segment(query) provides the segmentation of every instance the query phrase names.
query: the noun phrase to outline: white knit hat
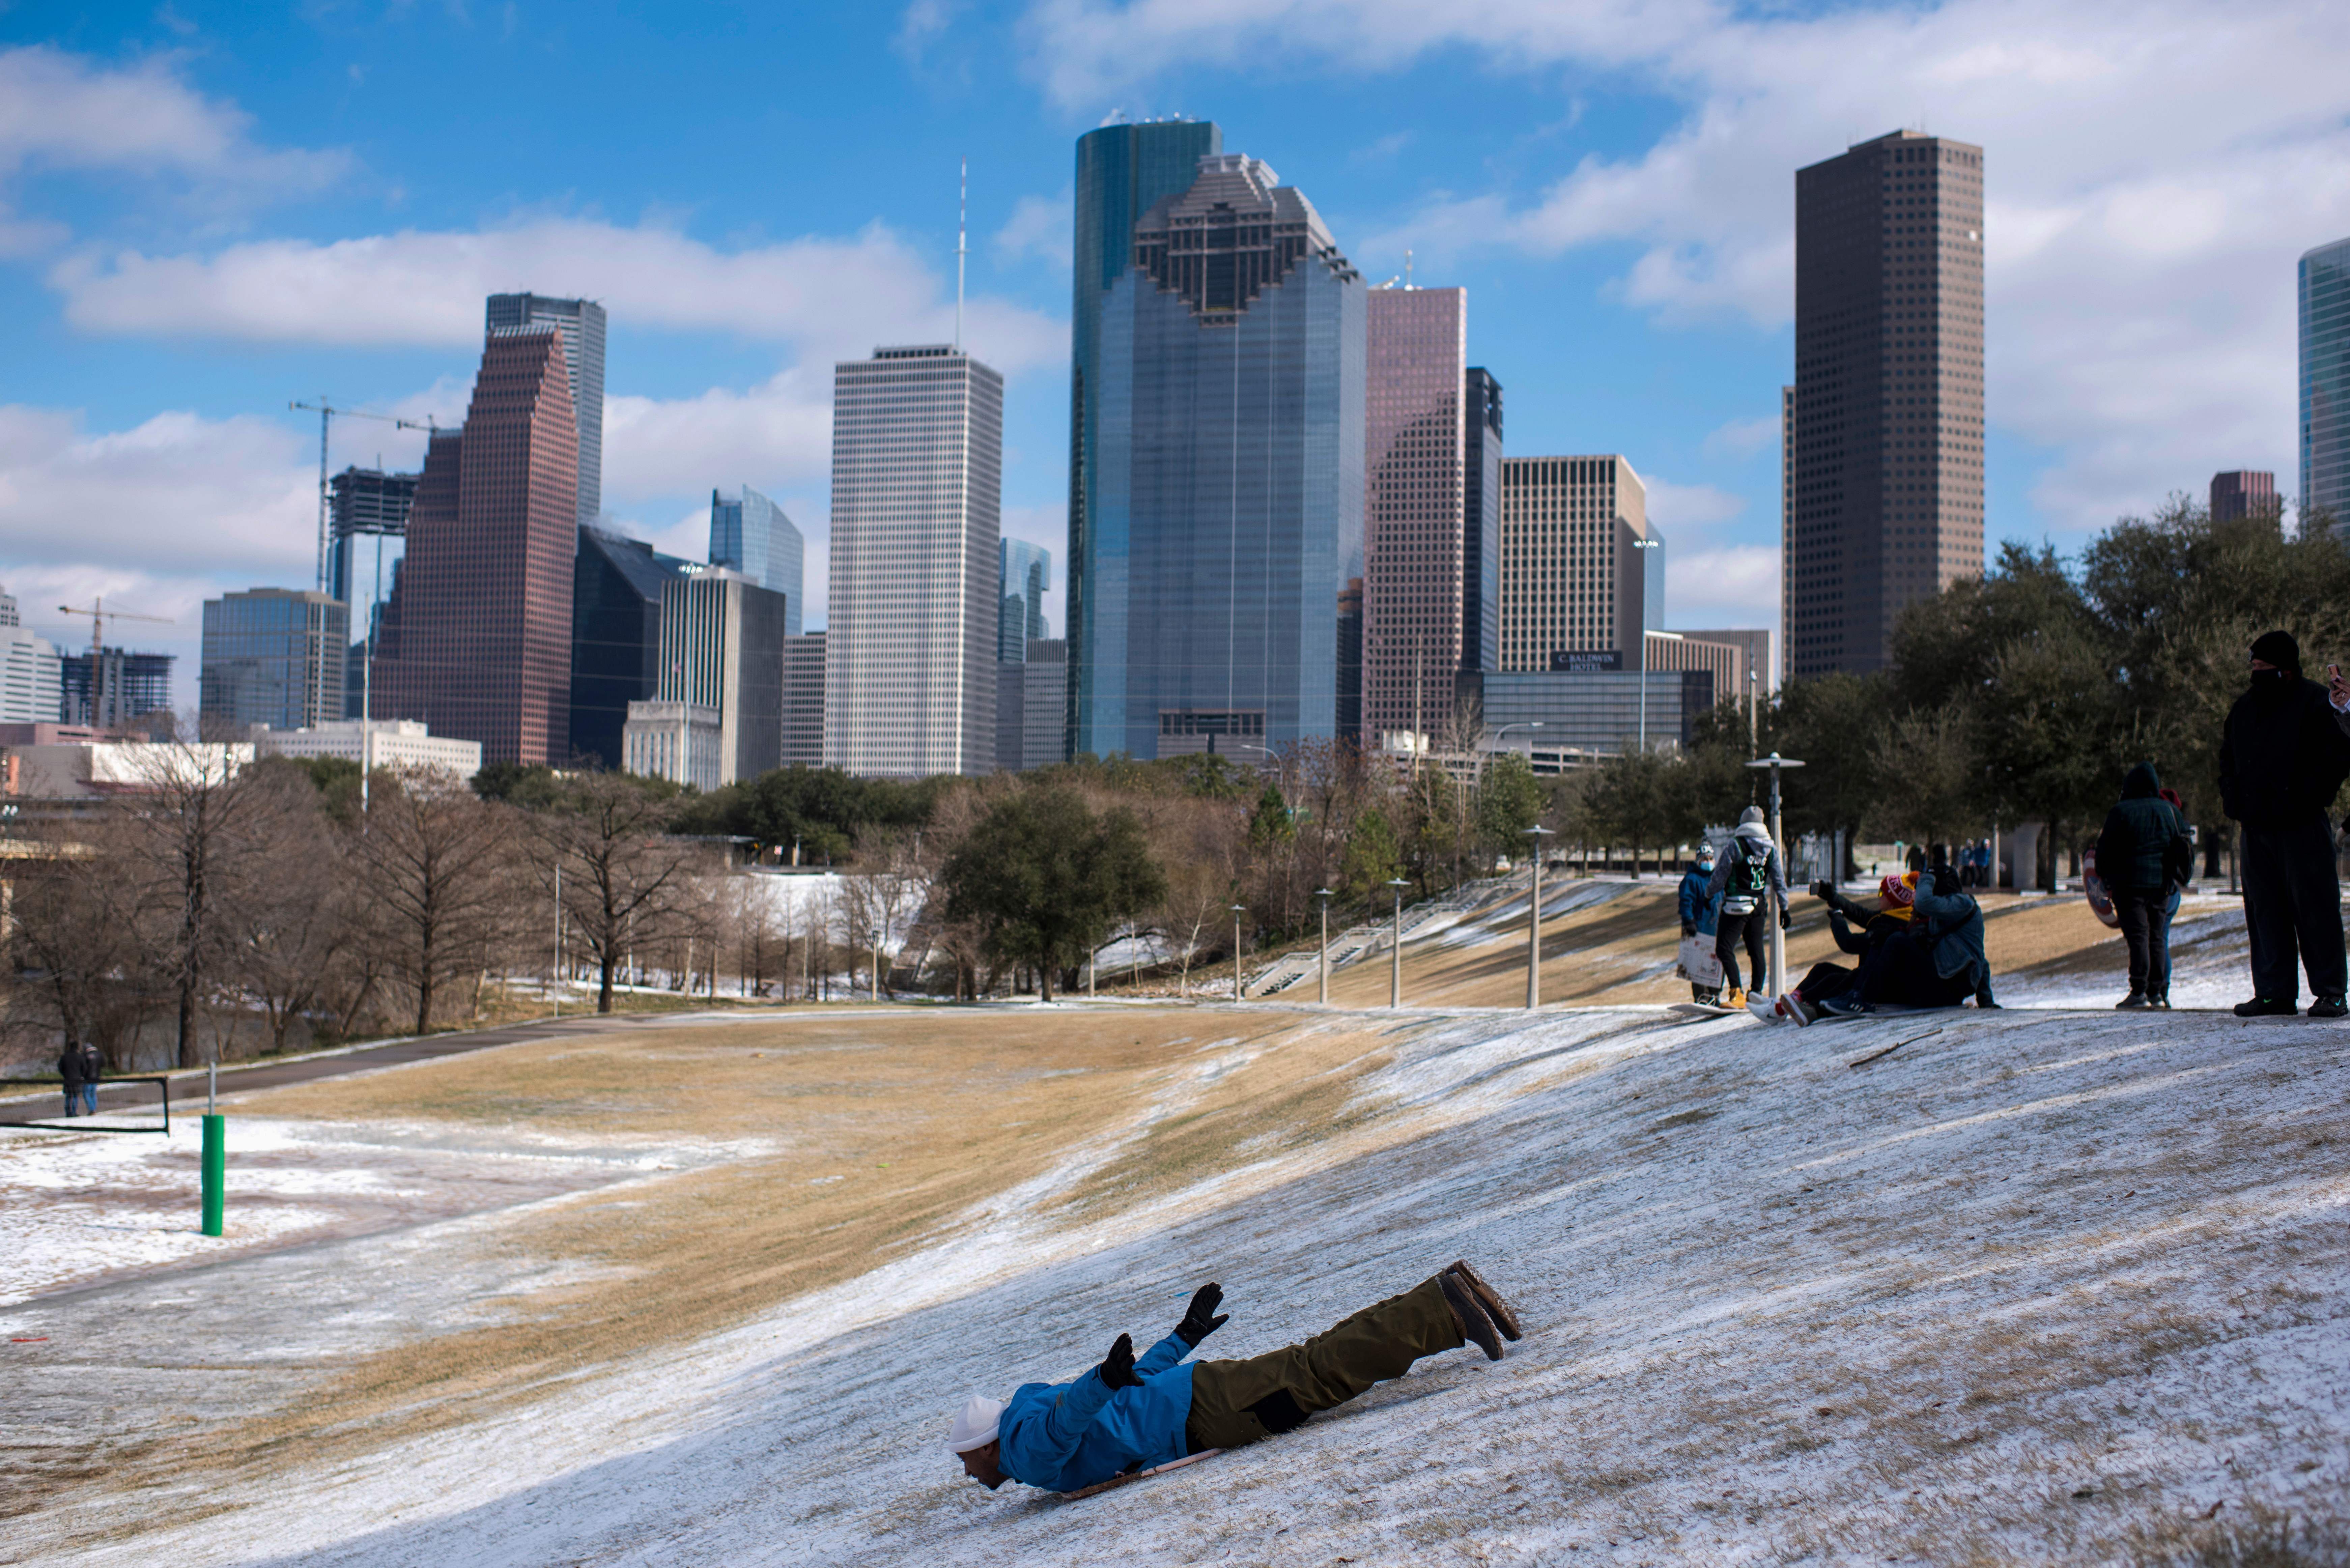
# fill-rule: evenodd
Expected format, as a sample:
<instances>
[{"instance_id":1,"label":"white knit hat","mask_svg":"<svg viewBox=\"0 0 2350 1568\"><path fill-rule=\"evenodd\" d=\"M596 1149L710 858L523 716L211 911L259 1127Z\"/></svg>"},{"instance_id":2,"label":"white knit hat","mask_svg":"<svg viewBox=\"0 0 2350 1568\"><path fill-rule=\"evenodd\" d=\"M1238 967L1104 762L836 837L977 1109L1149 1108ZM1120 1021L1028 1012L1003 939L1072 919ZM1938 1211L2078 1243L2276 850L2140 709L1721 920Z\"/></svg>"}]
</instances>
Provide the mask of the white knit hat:
<instances>
[{"instance_id":1,"label":"white knit hat","mask_svg":"<svg viewBox=\"0 0 2350 1568\"><path fill-rule=\"evenodd\" d=\"M996 1438L1003 1403L984 1396L973 1396L956 1415L951 1428L949 1449L957 1453L965 1453L983 1447Z\"/></svg>"}]
</instances>

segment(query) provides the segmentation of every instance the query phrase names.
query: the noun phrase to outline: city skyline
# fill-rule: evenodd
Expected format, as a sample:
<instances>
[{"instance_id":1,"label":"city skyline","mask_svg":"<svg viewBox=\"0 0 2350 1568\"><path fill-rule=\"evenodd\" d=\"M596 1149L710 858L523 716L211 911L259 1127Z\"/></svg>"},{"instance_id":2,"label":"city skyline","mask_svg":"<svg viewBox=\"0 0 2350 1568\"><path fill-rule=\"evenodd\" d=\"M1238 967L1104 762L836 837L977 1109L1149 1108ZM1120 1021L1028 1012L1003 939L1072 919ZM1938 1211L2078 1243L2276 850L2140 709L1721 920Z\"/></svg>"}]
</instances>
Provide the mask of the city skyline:
<instances>
[{"instance_id":1,"label":"city skyline","mask_svg":"<svg viewBox=\"0 0 2350 1568\"><path fill-rule=\"evenodd\" d=\"M0 69L42 128L7 166L9 335L18 401L0 421L0 539L37 634L78 641L48 607L94 597L172 618L131 643L178 653L181 701L192 701L199 603L258 581L300 587L315 520L316 426L282 407L293 396L452 421L487 295L521 288L604 302L613 332L604 511L669 554L700 555L688 521L715 483L746 475L810 526L808 626L822 625L827 386L836 347L946 336L953 316L954 168L972 155L969 341L1007 375L1006 535L1066 547L1069 139L1121 109L1133 122L1188 107L1313 190L1336 238L1375 281L1416 252L1418 282L1477 291L1481 322L1508 323L1508 352L1476 351L1510 391L1520 451L1630 453L1676 550L1671 624L1721 624L1777 576L1775 395L1792 361L1792 171L1891 124L1960 130L2006 170L1988 208L1987 535L2074 547L2092 530L2221 471L2268 470L2297 492L2293 267L2301 254L2350 234L2344 147L2324 114L2345 26L2277 5L2181 8L2151 37L2062 14L1997 19L2001 37L2048 58L2110 57L2094 78L2005 85L1964 68L1991 14L1965 5L1741 20L1736 63L1663 17L1623 57L1564 34L1503 45L1482 13L1441 17L1408 40L1363 10L1361 37L1390 52L1377 70L1270 10L1240 21L1211 55L1192 22L1146 48L1115 9L1090 42L1026 6L962 8L917 28L888 12L809 26L754 22L746 47L781 45L783 94L717 126L585 122L569 107L614 67L675 72L697 53L688 29L614 41L602 19L500 38L452 15L395 25L324 13L280 28L222 9L89 17L68 36L24 12L0 22ZM823 125L847 151L753 173L702 149ZM415 469L421 435L338 420L331 465ZM2256 70L2262 90L2182 125L2153 106ZM2153 232L2126 216L2158 188L2198 221ZM93 106L129 87L143 115L101 122Z\"/></svg>"}]
</instances>

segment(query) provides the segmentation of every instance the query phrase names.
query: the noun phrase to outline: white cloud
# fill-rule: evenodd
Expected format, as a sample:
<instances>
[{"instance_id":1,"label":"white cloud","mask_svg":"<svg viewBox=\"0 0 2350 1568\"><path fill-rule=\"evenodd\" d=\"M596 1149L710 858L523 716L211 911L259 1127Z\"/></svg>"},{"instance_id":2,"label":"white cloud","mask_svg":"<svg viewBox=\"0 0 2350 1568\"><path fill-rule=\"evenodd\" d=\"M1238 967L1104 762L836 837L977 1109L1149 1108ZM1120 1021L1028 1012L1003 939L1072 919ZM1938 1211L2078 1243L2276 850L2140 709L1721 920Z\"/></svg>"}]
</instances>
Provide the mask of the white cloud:
<instances>
[{"instance_id":1,"label":"white cloud","mask_svg":"<svg viewBox=\"0 0 2350 1568\"><path fill-rule=\"evenodd\" d=\"M747 391L719 387L690 399L657 400L634 396L608 396L605 428L606 493L622 502L669 496L745 482L774 493L794 486L825 484L828 469L830 431L829 368L821 372L790 369Z\"/></svg>"},{"instance_id":2,"label":"white cloud","mask_svg":"<svg viewBox=\"0 0 2350 1568\"><path fill-rule=\"evenodd\" d=\"M1709 457L1737 459L1751 457L1778 441L1780 434L1780 418L1776 414L1727 421L1710 433L1703 441L1703 450Z\"/></svg>"},{"instance_id":3,"label":"white cloud","mask_svg":"<svg viewBox=\"0 0 2350 1568\"><path fill-rule=\"evenodd\" d=\"M1780 556L1774 548L1762 545L1738 545L1669 558L1667 568L1667 626L1768 628L1779 626Z\"/></svg>"},{"instance_id":4,"label":"white cloud","mask_svg":"<svg viewBox=\"0 0 2350 1568\"><path fill-rule=\"evenodd\" d=\"M1905 124L1986 147L1990 419L2057 449L2034 496L2056 531L2090 529L2220 468L2290 466L2294 435L2293 261L2301 250L2350 232L2350 142L2340 83L2350 52L2350 7L2270 0L2158 0L2126 9L2044 0L1970 0L1816 10L1740 10L1699 0L1606 0L1570 6L1532 0L1441 8L1392 0L1038 0L1027 16L1032 69L1057 98L1082 104L1157 72L1275 57L1357 71L1397 68L1440 47L1481 52L1497 73L1566 66L1682 105L1671 128L1630 156L1587 156L1526 200L1509 191L1440 194L1357 252L1415 244L1426 254L1495 243L1542 257L1599 244L1635 251L1613 292L1669 322L1729 318L1778 330L1793 314L1793 171Z\"/></svg>"},{"instance_id":5,"label":"white cloud","mask_svg":"<svg viewBox=\"0 0 2350 1568\"><path fill-rule=\"evenodd\" d=\"M899 26L892 40L892 49L910 65L920 68L930 47L942 37L963 5L960 0L911 0L901 15Z\"/></svg>"},{"instance_id":6,"label":"white cloud","mask_svg":"<svg viewBox=\"0 0 2350 1568\"><path fill-rule=\"evenodd\" d=\"M1073 264L1074 216L1074 189L1066 187L1055 196L1024 195L1017 201L1011 217L994 235L994 244L1007 257L1036 256L1066 268Z\"/></svg>"},{"instance_id":7,"label":"white cloud","mask_svg":"<svg viewBox=\"0 0 2350 1568\"><path fill-rule=\"evenodd\" d=\"M1747 504L1742 497L1714 486L1703 484L1683 485L1658 477L1643 475L1647 519L1664 534L1669 544L1678 544L1696 534L1737 518Z\"/></svg>"},{"instance_id":8,"label":"white cloud","mask_svg":"<svg viewBox=\"0 0 2350 1568\"><path fill-rule=\"evenodd\" d=\"M170 57L117 69L96 66L84 57L37 46L0 50L0 173L12 173L30 162L73 169L107 169L173 173L210 182L273 187L276 196L297 193L338 177L350 164L342 152L269 150L249 139L250 117L230 105L206 99L177 78Z\"/></svg>"},{"instance_id":9,"label":"white cloud","mask_svg":"<svg viewBox=\"0 0 2350 1568\"><path fill-rule=\"evenodd\" d=\"M463 348L479 344L484 296L517 286L596 298L628 326L716 332L793 344L812 359L863 355L877 344L947 339L952 335L953 299L940 273L883 225L871 225L852 239L811 237L727 253L671 229L558 217L472 232L407 231L323 244L281 239L234 244L208 254L80 254L59 263L49 273L72 325L94 332L369 346L419 345ZM1066 355L1066 327L1021 306L981 296L967 306L965 339L981 357L1005 371L1057 362Z\"/></svg>"}]
</instances>

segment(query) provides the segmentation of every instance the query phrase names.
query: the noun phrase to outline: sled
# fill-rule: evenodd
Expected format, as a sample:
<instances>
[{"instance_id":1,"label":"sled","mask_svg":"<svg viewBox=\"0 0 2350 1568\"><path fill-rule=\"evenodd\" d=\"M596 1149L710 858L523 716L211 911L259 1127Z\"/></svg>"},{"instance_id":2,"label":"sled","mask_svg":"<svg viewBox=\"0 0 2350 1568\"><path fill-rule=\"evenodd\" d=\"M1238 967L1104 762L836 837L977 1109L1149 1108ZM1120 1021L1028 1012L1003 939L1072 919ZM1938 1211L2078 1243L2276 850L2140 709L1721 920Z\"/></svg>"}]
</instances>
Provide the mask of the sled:
<instances>
[{"instance_id":1,"label":"sled","mask_svg":"<svg viewBox=\"0 0 2350 1568\"><path fill-rule=\"evenodd\" d=\"M1680 940L1675 973L1694 985L1704 987L1719 987L1723 979L1723 971L1714 939L1699 933Z\"/></svg>"},{"instance_id":2,"label":"sled","mask_svg":"<svg viewBox=\"0 0 2350 1568\"><path fill-rule=\"evenodd\" d=\"M1742 1015L1744 1010L1691 1001L1668 1004L1668 1011L1687 1019L1724 1018Z\"/></svg>"},{"instance_id":3,"label":"sled","mask_svg":"<svg viewBox=\"0 0 2350 1568\"><path fill-rule=\"evenodd\" d=\"M1090 1497L1142 1480L1156 1476L1210 1459L1224 1451L1220 1449L1208 1449L1164 1464L1119 1475L1100 1482L1064 1494L1064 1501L1076 1501Z\"/></svg>"},{"instance_id":4,"label":"sled","mask_svg":"<svg viewBox=\"0 0 2350 1568\"><path fill-rule=\"evenodd\" d=\"M2109 890L2095 867L2095 852L2092 847L2084 854L2082 880L2084 895L2096 919L2108 929L2119 929L2120 920Z\"/></svg>"}]
</instances>

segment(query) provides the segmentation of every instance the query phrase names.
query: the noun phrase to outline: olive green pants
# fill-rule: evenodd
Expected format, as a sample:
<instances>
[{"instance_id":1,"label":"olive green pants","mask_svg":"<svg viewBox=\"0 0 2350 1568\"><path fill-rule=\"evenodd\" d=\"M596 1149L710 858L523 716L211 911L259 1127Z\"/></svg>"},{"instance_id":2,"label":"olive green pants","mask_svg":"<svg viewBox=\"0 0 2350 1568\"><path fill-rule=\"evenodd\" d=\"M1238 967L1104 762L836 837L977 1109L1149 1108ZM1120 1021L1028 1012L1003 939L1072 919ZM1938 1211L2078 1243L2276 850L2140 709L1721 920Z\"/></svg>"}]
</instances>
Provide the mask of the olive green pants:
<instances>
[{"instance_id":1,"label":"olive green pants","mask_svg":"<svg viewBox=\"0 0 2350 1568\"><path fill-rule=\"evenodd\" d=\"M1459 1347L1466 1341L1435 1277L1409 1291L1360 1311L1305 1343L1243 1360L1201 1362L1194 1366L1191 1407L1185 1431L1190 1452L1239 1447L1293 1428L1311 1414L1336 1407L1386 1380L1402 1376L1418 1358Z\"/></svg>"}]
</instances>

